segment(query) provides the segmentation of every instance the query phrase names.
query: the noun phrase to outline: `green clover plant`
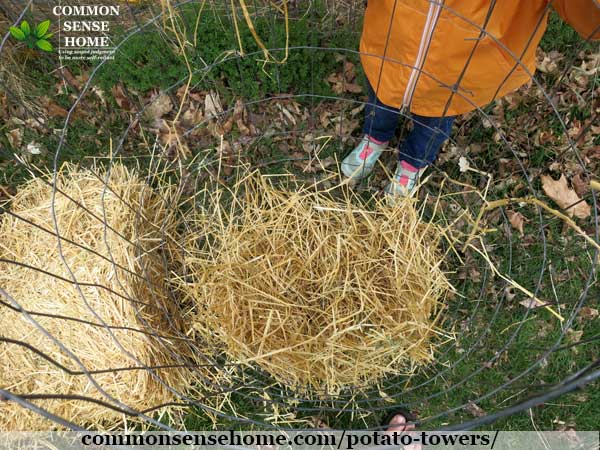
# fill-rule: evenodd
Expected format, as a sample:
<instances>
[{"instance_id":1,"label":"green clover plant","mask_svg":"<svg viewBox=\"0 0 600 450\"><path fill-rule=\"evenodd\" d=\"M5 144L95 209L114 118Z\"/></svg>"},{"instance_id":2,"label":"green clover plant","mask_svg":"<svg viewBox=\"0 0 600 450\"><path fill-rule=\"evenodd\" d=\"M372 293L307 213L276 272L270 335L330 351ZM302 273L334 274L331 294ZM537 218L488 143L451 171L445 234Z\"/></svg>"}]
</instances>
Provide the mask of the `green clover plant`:
<instances>
[{"instance_id":1,"label":"green clover plant","mask_svg":"<svg viewBox=\"0 0 600 450\"><path fill-rule=\"evenodd\" d=\"M29 24L26 20L23 20L19 27L11 26L10 29L10 34L17 40L26 43L27 47L31 49L36 47L45 52L53 52L53 45L49 42L49 38L53 36L53 33L47 33L50 26L50 20L43 21L32 30Z\"/></svg>"}]
</instances>

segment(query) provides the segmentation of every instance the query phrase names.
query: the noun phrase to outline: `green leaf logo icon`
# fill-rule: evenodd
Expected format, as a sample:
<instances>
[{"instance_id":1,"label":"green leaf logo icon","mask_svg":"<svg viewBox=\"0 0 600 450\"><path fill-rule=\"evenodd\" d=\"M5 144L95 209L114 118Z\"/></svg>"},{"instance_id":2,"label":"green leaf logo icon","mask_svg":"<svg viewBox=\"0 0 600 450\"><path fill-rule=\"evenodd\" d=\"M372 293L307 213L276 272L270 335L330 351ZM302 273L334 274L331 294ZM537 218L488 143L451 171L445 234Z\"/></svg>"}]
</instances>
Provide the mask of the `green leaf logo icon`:
<instances>
[{"instance_id":1,"label":"green leaf logo icon","mask_svg":"<svg viewBox=\"0 0 600 450\"><path fill-rule=\"evenodd\" d=\"M28 48L32 49L36 47L41 50L47 52L52 52L54 49L49 40L54 34L48 32L51 23L50 20L46 20L37 25L32 31L30 24L24 19L18 27L12 26L9 29L12 36L17 40L25 43Z\"/></svg>"},{"instance_id":2,"label":"green leaf logo icon","mask_svg":"<svg viewBox=\"0 0 600 450\"><path fill-rule=\"evenodd\" d=\"M20 26L21 31L24 33L25 37L28 37L31 33L31 29L27 21L23 20Z\"/></svg>"},{"instance_id":3,"label":"green leaf logo icon","mask_svg":"<svg viewBox=\"0 0 600 450\"><path fill-rule=\"evenodd\" d=\"M26 37L23 31L19 28L12 26L9 28L11 35L16 39L20 41L24 41L26 38Z\"/></svg>"},{"instance_id":4,"label":"green leaf logo icon","mask_svg":"<svg viewBox=\"0 0 600 450\"><path fill-rule=\"evenodd\" d=\"M40 39L36 41L36 43L37 47L42 50L47 52L51 52L53 51L53 47L50 42L44 39Z\"/></svg>"},{"instance_id":5,"label":"green leaf logo icon","mask_svg":"<svg viewBox=\"0 0 600 450\"><path fill-rule=\"evenodd\" d=\"M39 38L44 38L49 28L50 24L50 20L45 20L47 21L41 22L35 29L34 35Z\"/></svg>"}]
</instances>

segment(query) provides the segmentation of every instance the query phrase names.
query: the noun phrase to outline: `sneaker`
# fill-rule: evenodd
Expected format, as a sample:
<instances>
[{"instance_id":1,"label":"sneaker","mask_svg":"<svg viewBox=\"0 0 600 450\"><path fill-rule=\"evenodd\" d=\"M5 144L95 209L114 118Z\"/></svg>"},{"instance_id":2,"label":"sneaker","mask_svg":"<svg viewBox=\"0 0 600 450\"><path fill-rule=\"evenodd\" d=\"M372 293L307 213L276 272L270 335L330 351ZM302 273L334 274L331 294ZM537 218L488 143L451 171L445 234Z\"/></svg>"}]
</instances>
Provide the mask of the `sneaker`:
<instances>
[{"instance_id":1,"label":"sneaker","mask_svg":"<svg viewBox=\"0 0 600 450\"><path fill-rule=\"evenodd\" d=\"M344 175L352 180L357 181L366 177L371 173L378 159L387 146L387 142L379 142L365 135L359 145L342 161L341 170Z\"/></svg>"},{"instance_id":2,"label":"sneaker","mask_svg":"<svg viewBox=\"0 0 600 450\"><path fill-rule=\"evenodd\" d=\"M384 189L388 202L393 204L394 198L401 197L409 197L415 194L420 176L427 168L418 169L405 161L400 161L397 167L394 175L392 179Z\"/></svg>"}]
</instances>

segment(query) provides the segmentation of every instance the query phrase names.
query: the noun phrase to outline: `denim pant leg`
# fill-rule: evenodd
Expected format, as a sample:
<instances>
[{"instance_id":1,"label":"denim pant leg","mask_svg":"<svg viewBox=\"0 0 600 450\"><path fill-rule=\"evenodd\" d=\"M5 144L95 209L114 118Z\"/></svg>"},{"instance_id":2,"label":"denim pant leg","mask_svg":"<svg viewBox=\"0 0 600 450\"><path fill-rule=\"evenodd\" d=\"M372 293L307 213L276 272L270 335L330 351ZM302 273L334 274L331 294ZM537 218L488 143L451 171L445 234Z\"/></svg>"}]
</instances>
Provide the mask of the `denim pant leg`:
<instances>
[{"instance_id":1,"label":"denim pant leg","mask_svg":"<svg viewBox=\"0 0 600 450\"><path fill-rule=\"evenodd\" d=\"M414 127L405 140L400 146L399 159L407 162L417 168L422 168L431 164L435 161L443 144L449 137L455 117L453 116L439 118L425 117L414 114L412 116Z\"/></svg>"},{"instance_id":2,"label":"denim pant leg","mask_svg":"<svg viewBox=\"0 0 600 450\"><path fill-rule=\"evenodd\" d=\"M365 105L365 120L363 128L363 133L381 142L389 142L394 135L399 121L399 110L395 108L386 105L379 101L371 85L367 81L368 99L368 104Z\"/></svg>"}]
</instances>

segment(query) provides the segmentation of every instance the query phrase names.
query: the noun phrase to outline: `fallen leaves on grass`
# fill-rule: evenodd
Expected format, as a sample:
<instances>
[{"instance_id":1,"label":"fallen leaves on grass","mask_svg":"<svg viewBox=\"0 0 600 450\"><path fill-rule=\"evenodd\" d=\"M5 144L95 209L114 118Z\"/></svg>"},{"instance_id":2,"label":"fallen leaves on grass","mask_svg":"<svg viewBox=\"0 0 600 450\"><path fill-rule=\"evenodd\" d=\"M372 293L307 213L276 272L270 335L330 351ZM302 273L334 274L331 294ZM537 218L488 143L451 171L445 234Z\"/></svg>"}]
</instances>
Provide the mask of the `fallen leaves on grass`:
<instances>
[{"instance_id":1,"label":"fallen leaves on grass","mask_svg":"<svg viewBox=\"0 0 600 450\"><path fill-rule=\"evenodd\" d=\"M342 94L346 92L358 94L362 92L362 87L355 83L345 81L341 74L337 74L333 73L326 79L332 86L332 90L337 94Z\"/></svg>"},{"instance_id":2,"label":"fallen leaves on grass","mask_svg":"<svg viewBox=\"0 0 600 450\"><path fill-rule=\"evenodd\" d=\"M599 317L599 313L598 309L589 307L585 306L587 307L582 307L579 313L578 318L580 322L593 320Z\"/></svg>"},{"instance_id":3,"label":"fallen leaves on grass","mask_svg":"<svg viewBox=\"0 0 600 450\"><path fill-rule=\"evenodd\" d=\"M312 416L308 418L308 422L309 424L312 428L325 429L330 429L330 427L324 419L320 417L316 416Z\"/></svg>"},{"instance_id":4,"label":"fallen leaves on grass","mask_svg":"<svg viewBox=\"0 0 600 450\"><path fill-rule=\"evenodd\" d=\"M51 117L60 117L64 118L68 116L68 111L64 108L61 107L54 102L50 101L49 100L46 106L46 110L47 114Z\"/></svg>"},{"instance_id":5,"label":"fallen leaves on grass","mask_svg":"<svg viewBox=\"0 0 600 450\"><path fill-rule=\"evenodd\" d=\"M473 416L478 417L483 417L487 414L486 413L482 408L470 400L467 405L464 407L465 411L466 411Z\"/></svg>"},{"instance_id":6,"label":"fallen leaves on grass","mask_svg":"<svg viewBox=\"0 0 600 450\"><path fill-rule=\"evenodd\" d=\"M540 300L536 298L528 298L524 300L519 302L519 304L527 308L528 309L535 309L546 306L549 304L547 302L543 302Z\"/></svg>"},{"instance_id":7,"label":"fallen leaves on grass","mask_svg":"<svg viewBox=\"0 0 600 450\"><path fill-rule=\"evenodd\" d=\"M7 138L10 144L13 148L18 148L21 146L22 140L22 130L18 128L16 128L6 133Z\"/></svg>"},{"instance_id":8,"label":"fallen leaves on grass","mask_svg":"<svg viewBox=\"0 0 600 450\"><path fill-rule=\"evenodd\" d=\"M181 118L181 122L184 127L189 128L193 127L197 125L202 122L204 116L201 110L193 104L190 104L190 107L182 114Z\"/></svg>"},{"instance_id":9,"label":"fallen leaves on grass","mask_svg":"<svg viewBox=\"0 0 600 450\"><path fill-rule=\"evenodd\" d=\"M567 330L566 336L566 340L567 342L572 344L576 344L580 342L583 335L583 330L574 330L570 328L570 329ZM576 350L575 346L571 349Z\"/></svg>"},{"instance_id":10,"label":"fallen leaves on grass","mask_svg":"<svg viewBox=\"0 0 600 450\"><path fill-rule=\"evenodd\" d=\"M572 177L571 182L576 193L581 197L585 196L589 191L589 186L587 182L583 179L580 173L577 173L576 175Z\"/></svg>"},{"instance_id":11,"label":"fallen leaves on grass","mask_svg":"<svg viewBox=\"0 0 600 450\"><path fill-rule=\"evenodd\" d=\"M114 99L118 106L123 110L127 111L131 111L132 107L132 104L121 83L118 83L111 88L111 92Z\"/></svg>"},{"instance_id":12,"label":"fallen leaves on grass","mask_svg":"<svg viewBox=\"0 0 600 450\"><path fill-rule=\"evenodd\" d=\"M147 107L145 111L145 115L150 119L159 119L168 113L173 109L173 105L168 95L164 93L159 93L151 103Z\"/></svg>"},{"instance_id":13,"label":"fallen leaves on grass","mask_svg":"<svg viewBox=\"0 0 600 450\"><path fill-rule=\"evenodd\" d=\"M205 97L205 110L204 112L206 117L210 119L213 118L217 118L223 113L223 109L219 95L219 94L211 90Z\"/></svg>"},{"instance_id":14,"label":"fallen leaves on grass","mask_svg":"<svg viewBox=\"0 0 600 450\"><path fill-rule=\"evenodd\" d=\"M573 216L584 219L590 216L591 212L591 208L584 200L580 198L574 190L569 187L566 177L562 174L559 180L555 180L551 177L546 175L542 175L541 178L544 192L563 209L569 216Z\"/></svg>"},{"instance_id":15,"label":"fallen leaves on grass","mask_svg":"<svg viewBox=\"0 0 600 450\"><path fill-rule=\"evenodd\" d=\"M302 161L297 161L293 164L297 167L301 168L304 173L316 173L324 171L336 163L336 159L331 156L323 159L314 158L306 162Z\"/></svg>"},{"instance_id":16,"label":"fallen leaves on grass","mask_svg":"<svg viewBox=\"0 0 600 450\"><path fill-rule=\"evenodd\" d=\"M556 51L551 51L545 54L539 47L537 50L537 61L536 66L539 71L545 73L553 73L557 72L559 68L559 64L564 57L562 54Z\"/></svg>"},{"instance_id":17,"label":"fallen leaves on grass","mask_svg":"<svg viewBox=\"0 0 600 450\"><path fill-rule=\"evenodd\" d=\"M519 232L522 237L524 233L523 226L524 228L525 219L523 215L519 212L512 211L508 211L508 218L513 228L519 231Z\"/></svg>"},{"instance_id":18,"label":"fallen leaves on grass","mask_svg":"<svg viewBox=\"0 0 600 450\"><path fill-rule=\"evenodd\" d=\"M26 145L26 149L30 154L34 155L38 155L42 153L42 148L40 144L34 141L31 142Z\"/></svg>"},{"instance_id":19,"label":"fallen leaves on grass","mask_svg":"<svg viewBox=\"0 0 600 450\"><path fill-rule=\"evenodd\" d=\"M59 70L59 75L61 75L67 83L77 91L81 91L82 83L86 81L86 77L75 77L69 69L69 68L65 66L61 66Z\"/></svg>"},{"instance_id":20,"label":"fallen leaves on grass","mask_svg":"<svg viewBox=\"0 0 600 450\"><path fill-rule=\"evenodd\" d=\"M333 92L337 94L349 93L358 94L362 93L363 87L355 82L356 76L355 67L353 63L349 61L345 61L344 64L343 72L339 73L334 73L328 76L327 80L331 85Z\"/></svg>"},{"instance_id":21,"label":"fallen leaves on grass","mask_svg":"<svg viewBox=\"0 0 600 450\"><path fill-rule=\"evenodd\" d=\"M515 288L512 286L507 286L504 290L505 295L507 299L509 302L513 300L516 296Z\"/></svg>"}]
</instances>

